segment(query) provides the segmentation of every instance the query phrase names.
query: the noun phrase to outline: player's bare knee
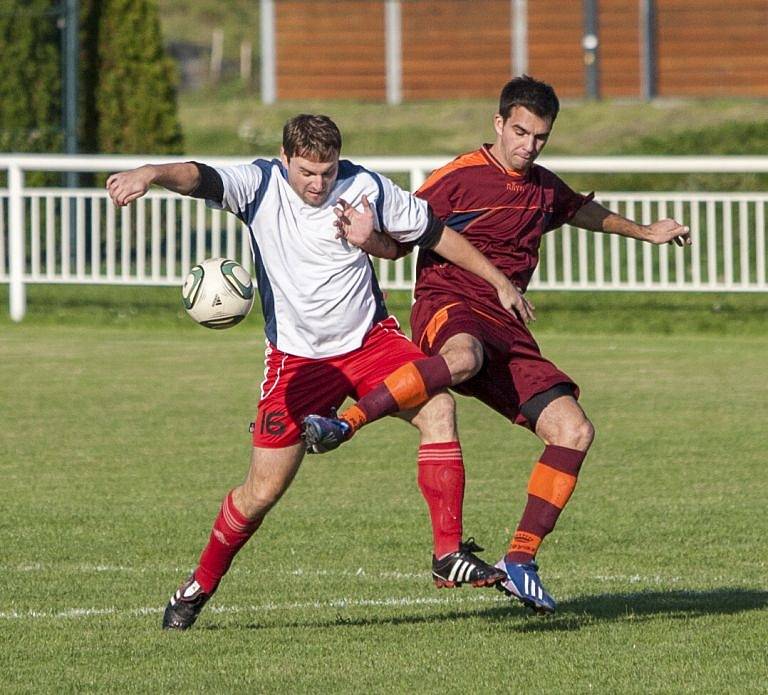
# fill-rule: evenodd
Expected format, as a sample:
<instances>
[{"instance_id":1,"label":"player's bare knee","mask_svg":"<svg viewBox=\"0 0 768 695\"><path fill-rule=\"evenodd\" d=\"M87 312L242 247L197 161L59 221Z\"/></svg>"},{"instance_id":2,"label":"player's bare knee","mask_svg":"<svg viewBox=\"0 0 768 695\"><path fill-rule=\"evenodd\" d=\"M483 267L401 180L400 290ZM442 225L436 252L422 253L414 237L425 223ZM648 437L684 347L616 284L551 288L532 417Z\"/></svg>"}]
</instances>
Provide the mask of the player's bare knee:
<instances>
[{"instance_id":1,"label":"player's bare knee","mask_svg":"<svg viewBox=\"0 0 768 695\"><path fill-rule=\"evenodd\" d=\"M557 427L551 432L547 440L552 444L582 451L586 451L591 445L595 434L593 425L587 418L583 417L573 417L565 419L559 423Z\"/></svg>"},{"instance_id":2,"label":"player's bare knee","mask_svg":"<svg viewBox=\"0 0 768 695\"><path fill-rule=\"evenodd\" d=\"M459 384L475 375L482 367L484 356L482 344L473 336L467 333L460 333L449 338L441 348L440 353L444 358L451 373L453 385Z\"/></svg>"},{"instance_id":3,"label":"player's bare knee","mask_svg":"<svg viewBox=\"0 0 768 695\"><path fill-rule=\"evenodd\" d=\"M272 486L268 484L256 487L245 484L237 491L234 499L235 505L238 509L247 519L251 520L262 517L275 505L282 495L282 489L278 486Z\"/></svg>"},{"instance_id":4,"label":"player's bare knee","mask_svg":"<svg viewBox=\"0 0 768 695\"><path fill-rule=\"evenodd\" d=\"M577 449L581 451L586 451L591 445L594 439L595 434L595 430L591 421L585 417L573 427L572 437L574 443L571 448Z\"/></svg>"},{"instance_id":5,"label":"player's bare knee","mask_svg":"<svg viewBox=\"0 0 768 695\"><path fill-rule=\"evenodd\" d=\"M472 338L452 345L449 341L441 352L451 372L453 385L459 384L474 376L482 367L484 356L482 345L476 340Z\"/></svg>"},{"instance_id":6,"label":"player's bare knee","mask_svg":"<svg viewBox=\"0 0 768 695\"><path fill-rule=\"evenodd\" d=\"M594 427L572 394L571 384L558 384L526 401L521 407L521 413L528 419L537 435L548 444L586 451L590 446L594 438Z\"/></svg>"}]
</instances>

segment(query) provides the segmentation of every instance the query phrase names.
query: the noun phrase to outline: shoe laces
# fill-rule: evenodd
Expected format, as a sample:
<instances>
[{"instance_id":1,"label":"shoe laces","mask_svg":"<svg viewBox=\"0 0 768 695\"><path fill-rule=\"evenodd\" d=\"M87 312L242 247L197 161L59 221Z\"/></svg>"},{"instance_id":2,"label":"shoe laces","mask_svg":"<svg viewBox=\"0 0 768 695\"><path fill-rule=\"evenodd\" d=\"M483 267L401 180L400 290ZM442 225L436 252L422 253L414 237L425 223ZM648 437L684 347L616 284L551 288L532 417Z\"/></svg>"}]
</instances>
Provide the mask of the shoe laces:
<instances>
[{"instance_id":1,"label":"shoe laces","mask_svg":"<svg viewBox=\"0 0 768 695\"><path fill-rule=\"evenodd\" d=\"M479 552L483 552L485 548L483 548L477 544L474 537L471 537L466 540L461 542L459 548L460 552L474 553Z\"/></svg>"}]
</instances>

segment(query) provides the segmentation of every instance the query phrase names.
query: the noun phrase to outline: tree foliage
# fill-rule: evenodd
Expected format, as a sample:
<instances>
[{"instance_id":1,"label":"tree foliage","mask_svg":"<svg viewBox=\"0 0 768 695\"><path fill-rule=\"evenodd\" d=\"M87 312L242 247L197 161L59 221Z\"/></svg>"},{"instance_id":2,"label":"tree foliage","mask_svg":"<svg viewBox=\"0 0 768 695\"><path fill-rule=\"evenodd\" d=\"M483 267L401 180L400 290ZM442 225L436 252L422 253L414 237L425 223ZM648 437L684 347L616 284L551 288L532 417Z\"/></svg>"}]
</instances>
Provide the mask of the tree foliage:
<instances>
[{"instance_id":1,"label":"tree foliage","mask_svg":"<svg viewBox=\"0 0 768 695\"><path fill-rule=\"evenodd\" d=\"M95 92L95 103L99 148L106 153L142 153L147 152L168 153L181 151L182 143L181 129L177 114L173 62L164 54L156 0L104 0L98 4L100 14L97 49L98 61L98 81Z\"/></svg>"},{"instance_id":2,"label":"tree foliage","mask_svg":"<svg viewBox=\"0 0 768 695\"><path fill-rule=\"evenodd\" d=\"M177 113L174 64L164 53L156 0L80 0L79 111L78 138L82 152L125 153L174 153L182 150L182 135ZM61 33L59 17L63 3L56 0L3 0L0 4L0 123L0 151L43 152L61 152L63 147Z\"/></svg>"},{"instance_id":3,"label":"tree foliage","mask_svg":"<svg viewBox=\"0 0 768 695\"><path fill-rule=\"evenodd\" d=\"M0 7L0 77L0 151L53 152L60 151L63 141L61 126L61 81L59 51L60 32L57 26L57 15L54 3L49 0L5 0Z\"/></svg>"}]
</instances>

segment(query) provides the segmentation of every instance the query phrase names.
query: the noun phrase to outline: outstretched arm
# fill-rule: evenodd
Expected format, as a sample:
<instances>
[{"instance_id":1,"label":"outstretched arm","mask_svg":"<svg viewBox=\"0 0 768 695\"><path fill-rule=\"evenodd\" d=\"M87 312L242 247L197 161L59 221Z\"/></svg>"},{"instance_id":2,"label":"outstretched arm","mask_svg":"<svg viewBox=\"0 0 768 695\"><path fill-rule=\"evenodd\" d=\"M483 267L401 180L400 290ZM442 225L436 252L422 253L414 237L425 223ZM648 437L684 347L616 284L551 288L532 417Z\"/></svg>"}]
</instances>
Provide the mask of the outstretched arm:
<instances>
[{"instance_id":1,"label":"outstretched arm","mask_svg":"<svg viewBox=\"0 0 768 695\"><path fill-rule=\"evenodd\" d=\"M679 246L690 245L691 241L689 228L672 219L664 219L656 221L648 225L641 225L609 210L594 201L590 201L586 204L569 220L569 224L581 228L596 231L616 234L649 242L655 244L661 244L673 241Z\"/></svg>"},{"instance_id":2,"label":"outstretched arm","mask_svg":"<svg viewBox=\"0 0 768 695\"><path fill-rule=\"evenodd\" d=\"M200 184L200 173L197 165L192 162L184 162L158 165L145 165L132 170L113 174L107 179L106 187L113 202L118 206L125 206L144 195L152 184L157 184L169 190L186 195L193 191Z\"/></svg>"},{"instance_id":3,"label":"outstretched arm","mask_svg":"<svg viewBox=\"0 0 768 695\"><path fill-rule=\"evenodd\" d=\"M444 226L438 240L431 248L445 259L485 280L496 289L501 305L511 313L516 312L526 323L535 320L534 307L498 268L491 263L487 258L462 236L449 227ZM337 217L336 225L337 229L336 237L345 239L372 255L393 259L410 251L410 245L401 244L387 235L375 230L373 211L365 195L362 200L362 211L357 210L341 199L334 210Z\"/></svg>"}]
</instances>

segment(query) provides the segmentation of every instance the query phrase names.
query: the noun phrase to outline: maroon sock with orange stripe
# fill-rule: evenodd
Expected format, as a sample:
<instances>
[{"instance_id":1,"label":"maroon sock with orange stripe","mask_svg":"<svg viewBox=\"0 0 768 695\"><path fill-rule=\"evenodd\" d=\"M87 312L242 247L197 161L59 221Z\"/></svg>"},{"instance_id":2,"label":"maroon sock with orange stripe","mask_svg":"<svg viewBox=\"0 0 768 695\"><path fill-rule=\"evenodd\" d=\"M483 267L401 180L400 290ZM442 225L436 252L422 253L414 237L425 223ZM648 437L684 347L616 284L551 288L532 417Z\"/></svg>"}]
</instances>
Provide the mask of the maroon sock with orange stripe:
<instances>
[{"instance_id":1,"label":"maroon sock with orange stripe","mask_svg":"<svg viewBox=\"0 0 768 695\"><path fill-rule=\"evenodd\" d=\"M461 447L458 441L424 444L420 446L418 454L418 484L429 509L433 533L433 554L438 558L458 550L462 534L462 512L464 492L465 476Z\"/></svg>"},{"instance_id":2,"label":"maroon sock with orange stripe","mask_svg":"<svg viewBox=\"0 0 768 695\"><path fill-rule=\"evenodd\" d=\"M508 549L506 559L511 562L526 563L534 558L544 537L552 531L562 510L568 501L575 487L578 474L586 453L570 448L547 444L542 455L536 464L529 479L527 501L523 515Z\"/></svg>"},{"instance_id":3,"label":"maroon sock with orange stripe","mask_svg":"<svg viewBox=\"0 0 768 695\"><path fill-rule=\"evenodd\" d=\"M451 375L444 357L437 355L406 364L396 370L385 379L383 383L373 389L352 406L343 411L339 416L352 426L353 432L368 423L390 414L420 406L436 393L451 384Z\"/></svg>"},{"instance_id":4,"label":"maroon sock with orange stripe","mask_svg":"<svg viewBox=\"0 0 768 695\"><path fill-rule=\"evenodd\" d=\"M195 578L206 593L211 594L215 590L223 576L228 570L235 556L261 524L263 517L254 520L250 520L243 516L235 506L230 492L224 500L214 523L209 540L200 557L199 564L195 572Z\"/></svg>"}]
</instances>

